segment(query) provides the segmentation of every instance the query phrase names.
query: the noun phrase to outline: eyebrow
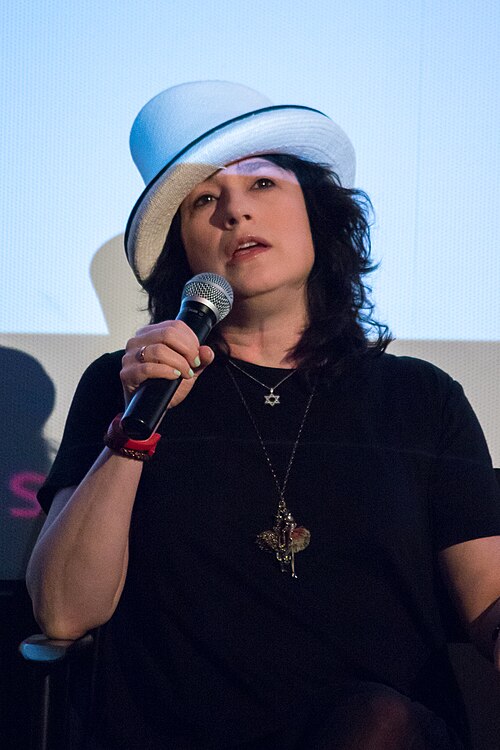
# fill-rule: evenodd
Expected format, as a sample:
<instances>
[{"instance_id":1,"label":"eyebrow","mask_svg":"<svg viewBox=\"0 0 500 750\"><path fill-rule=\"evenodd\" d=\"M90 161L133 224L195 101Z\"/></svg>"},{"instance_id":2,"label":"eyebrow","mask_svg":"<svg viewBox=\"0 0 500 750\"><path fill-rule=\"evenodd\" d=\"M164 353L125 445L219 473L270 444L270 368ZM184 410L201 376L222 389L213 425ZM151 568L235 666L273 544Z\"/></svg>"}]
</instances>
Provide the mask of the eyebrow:
<instances>
[{"instance_id":1,"label":"eyebrow","mask_svg":"<svg viewBox=\"0 0 500 750\"><path fill-rule=\"evenodd\" d=\"M267 167L274 168L280 171L284 171L281 167L265 159L256 157L254 160L244 160L231 165L229 165L235 167L236 173L251 174Z\"/></svg>"},{"instance_id":2,"label":"eyebrow","mask_svg":"<svg viewBox=\"0 0 500 750\"><path fill-rule=\"evenodd\" d=\"M288 171L273 162L263 158L256 157L252 161L246 160L227 165L220 168L200 184L208 183L214 180L220 172L222 172L230 166L235 168L237 173L244 174L252 174L266 168L266 166L277 169L281 172L285 172Z\"/></svg>"}]
</instances>

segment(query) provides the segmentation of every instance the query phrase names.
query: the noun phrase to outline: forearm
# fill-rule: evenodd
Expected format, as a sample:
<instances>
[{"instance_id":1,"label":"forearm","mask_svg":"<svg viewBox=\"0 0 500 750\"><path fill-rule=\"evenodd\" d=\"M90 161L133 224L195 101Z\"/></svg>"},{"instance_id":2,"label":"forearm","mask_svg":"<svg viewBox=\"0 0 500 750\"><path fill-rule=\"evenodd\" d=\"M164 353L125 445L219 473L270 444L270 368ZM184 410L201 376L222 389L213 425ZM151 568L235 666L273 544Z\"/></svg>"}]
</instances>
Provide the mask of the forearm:
<instances>
[{"instance_id":1,"label":"forearm","mask_svg":"<svg viewBox=\"0 0 500 750\"><path fill-rule=\"evenodd\" d=\"M442 572L458 611L466 627L471 639L479 650L489 658L494 660L496 667L500 670L500 639L494 640L495 629L500 623L500 536L491 536L471 540L457 544L441 551L439 558Z\"/></svg>"},{"instance_id":2,"label":"forearm","mask_svg":"<svg viewBox=\"0 0 500 750\"><path fill-rule=\"evenodd\" d=\"M27 571L27 584L33 601L35 615L45 633L53 637L73 639L108 620L116 607L124 585L128 561L128 540L131 515L143 466L141 461L114 454L106 448L75 492L61 490L55 498L45 526L35 546ZM201 346L194 332L182 320L159 323L144 327L127 343L120 376L126 405L143 381L153 378L176 380L182 373L182 380L170 405L172 409L187 396L198 378L215 357L209 346ZM78 413L85 412L82 405L92 398L92 388L98 387L98 369L83 378L77 395Z\"/></svg>"},{"instance_id":3,"label":"forearm","mask_svg":"<svg viewBox=\"0 0 500 750\"><path fill-rule=\"evenodd\" d=\"M27 571L27 584L33 601L35 616L45 633L56 638L77 638L89 629L106 622L114 611L122 590L128 562L128 540L131 515L143 463L115 455L106 449L55 518L50 517L35 546Z\"/></svg>"}]
</instances>

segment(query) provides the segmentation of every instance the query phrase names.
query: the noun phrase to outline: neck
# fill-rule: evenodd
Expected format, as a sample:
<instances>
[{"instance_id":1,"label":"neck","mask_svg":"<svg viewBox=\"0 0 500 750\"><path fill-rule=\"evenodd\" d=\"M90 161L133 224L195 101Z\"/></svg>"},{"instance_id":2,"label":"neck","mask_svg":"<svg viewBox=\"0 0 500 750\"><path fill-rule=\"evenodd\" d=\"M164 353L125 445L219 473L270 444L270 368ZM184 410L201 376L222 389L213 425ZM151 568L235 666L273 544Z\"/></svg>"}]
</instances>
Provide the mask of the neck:
<instances>
[{"instance_id":1,"label":"neck","mask_svg":"<svg viewBox=\"0 0 500 750\"><path fill-rule=\"evenodd\" d=\"M232 357L263 366L283 368L294 368L295 364L293 357L290 353L299 341L307 321L304 310L269 310L261 309L257 312L254 307L241 303L230 314L222 326L222 332Z\"/></svg>"}]
</instances>

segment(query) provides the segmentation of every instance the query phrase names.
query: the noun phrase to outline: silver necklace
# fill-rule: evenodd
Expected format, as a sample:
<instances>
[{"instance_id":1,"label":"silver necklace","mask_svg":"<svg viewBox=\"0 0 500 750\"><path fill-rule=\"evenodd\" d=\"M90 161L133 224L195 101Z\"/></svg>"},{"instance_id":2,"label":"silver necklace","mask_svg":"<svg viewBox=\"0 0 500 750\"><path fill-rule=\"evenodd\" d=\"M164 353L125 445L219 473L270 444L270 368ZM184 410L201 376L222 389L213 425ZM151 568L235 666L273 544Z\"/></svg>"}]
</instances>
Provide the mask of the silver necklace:
<instances>
[{"instance_id":1,"label":"silver necklace","mask_svg":"<svg viewBox=\"0 0 500 750\"><path fill-rule=\"evenodd\" d=\"M294 374L296 370L291 370L291 372L281 379L278 383L271 387L263 383L234 362L230 359L227 361L235 368L254 381L268 390L268 392L264 397L264 403L267 405L274 406L280 404L280 396L274 392L278 387Z\"/></svg>"},{"instance_id":2,"label":"silver necklace","mask_svg":"<svg viewBox=\"0 0 500 750\"><path fill-rule=\"evenodd\" d=\"M279 501L273 528L259 533L256 538L256 542L261 549L274 552L282 572L290 571L293 578L297 578L295 571L295 554L306 548L310 542L311 534L306 528L298 525L287 507L285 499L285 491L297 449L316 389L316 383L313 387L308 399L295 441L293 446L283 482L281 486L278 479L259 429L239 386L230 368L226 366L227 371L233 383L254 428L273 478L278 492Z\"/></svg>"}]
</instances>

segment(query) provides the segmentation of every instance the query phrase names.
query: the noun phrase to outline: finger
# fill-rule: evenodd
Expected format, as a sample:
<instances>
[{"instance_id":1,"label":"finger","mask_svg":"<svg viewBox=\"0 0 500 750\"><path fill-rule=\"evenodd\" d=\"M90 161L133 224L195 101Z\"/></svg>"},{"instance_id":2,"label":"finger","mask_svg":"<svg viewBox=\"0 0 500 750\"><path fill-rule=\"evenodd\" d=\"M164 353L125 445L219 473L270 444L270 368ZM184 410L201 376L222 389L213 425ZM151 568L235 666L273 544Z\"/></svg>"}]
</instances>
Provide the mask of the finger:
<instances>
[{"instance_id":1,"label":"finger","mask_svg":"<svg viewBox=\"0 0 500 750\"><path fill-rule=\"evenodd\" d=\"M160 343L151 343L143 345L139 348L132 348L123 355L122 360L122 370L129 370L152 363L168 365L180 371L183 377L191 377L195 368L202 363L198 356L193 358L193 363L177 351L172 348Z\"/></svg>"},{"instance_id":2,"label":"finger","mask_svg":"<svg viewBox=\"0 0 500 750\"><path fill-rule=\"evenodd\" d=\"M135 337L139 337L143 335L147 334L156 330L160 330L164 327L169 323L175 321L162 321L157 323L151 323L141 327L136 330Z\"/></svg>"},{"instance_id":3,"label":"finger","mask_svg":"<svg viewBox=\"0 0 500 750\"><path fill-rule=\"evenodd\" d=\"M135 383L151 377L165 377L172 379L172 371L176 377L191 378L194 374L194 370L188 360L176 351L162 344L147 344L134 352L130 351L122 357L122 378L124 382L130 381ZM158 369L158 367L167 369Z\"/></svg>"},{"instance_id":4,"label":"finger","mask_svg":"<svg viewBox=\"0 0 500 750\"><path fill-rule=\"evenodd\" d=\"M162 378L172 380L181 377L188 380L194 377L194 371L190 364L181 354L161 343L154 343L150 344L144 344L138 349L129 348L122 358L122 367L120 376L124 390L132 394L142 382L151 378Z\"/></svg>"},{"instance_id":5,"label":"finger","mask_svg":"<svg viewBox=\"0 0 500 750\"><path fill-rule=\"evenodd\" d=\"M194 337L194 340L197 341L196 336L192 330L184 321L175 319L177 320L168 320L157 323L147 325L140 328L136 331L135 335L131 340L147 337L157 340L157 334L161 338L164 331L171 329L175 330L190 337Z\"/></svg>"},{"instance_id":6,"label":"finger","mask_svg":"<svg viewBox=\"0 0 500 750\"><path fill-rule=\"evenodd\" d=\"M176 380L183 377L178 369L168 365L150 362L136 367L124 367L120 373L120 378L124 389L129 393L133 393L145 381L151 379L159 379Z\"/></svg>"},{"instance_id":7,"label":"finger","mask_svg":"<svg viewBox=\"0 0 500 750\"><path fill-rule=\"evenodd\" d=\"M160 343L182 355L189 363L191 367L199 367L199 342L195 334L183 321L167 321L163 323L145 327L138 332L138 334L127 342L126 352L137 356L142 348L143 352L145 346L150 347L151 345ZM160 361L164 361L161 357Z\"/></svg>"}]
</instances>

